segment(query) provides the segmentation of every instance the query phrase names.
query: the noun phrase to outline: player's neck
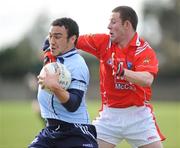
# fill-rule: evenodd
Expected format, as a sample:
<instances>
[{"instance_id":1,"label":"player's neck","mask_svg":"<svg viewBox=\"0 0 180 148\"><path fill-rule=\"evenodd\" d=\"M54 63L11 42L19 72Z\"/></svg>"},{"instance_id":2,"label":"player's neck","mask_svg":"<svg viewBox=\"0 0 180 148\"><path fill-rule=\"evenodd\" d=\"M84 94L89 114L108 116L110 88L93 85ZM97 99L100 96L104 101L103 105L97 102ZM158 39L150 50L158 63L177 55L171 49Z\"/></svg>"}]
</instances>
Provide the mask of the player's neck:
<instances>
[{"instance_id":1,"label":"player's neck","mask_svg":"<svg viewBox=\"0 0 180 148\"><path fill-rule=\"evenodd\" d=\"M135 32L131 33L130 33L125 36L123 40L122 40L118 43L118 47L122 49L127 47L130 42L133 38L135 34Z\"/></svg>"}]
</instances>

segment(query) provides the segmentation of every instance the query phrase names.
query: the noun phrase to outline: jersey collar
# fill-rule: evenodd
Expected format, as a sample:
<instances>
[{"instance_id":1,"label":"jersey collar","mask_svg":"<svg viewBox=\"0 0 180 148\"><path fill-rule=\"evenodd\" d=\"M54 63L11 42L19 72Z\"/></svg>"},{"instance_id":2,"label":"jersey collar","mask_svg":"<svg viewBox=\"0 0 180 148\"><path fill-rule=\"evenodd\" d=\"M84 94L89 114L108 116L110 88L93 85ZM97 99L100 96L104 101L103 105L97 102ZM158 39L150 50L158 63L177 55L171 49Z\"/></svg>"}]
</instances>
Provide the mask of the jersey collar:
<instances>
[{"instance_id":1,"label":"jersey collar","mask_svg":"<svg viewBox=\"0 0 180 148\"><path fill-rule=\"evenodd\" d=\"M141 44L141 42L137 32L136 32L133 37L132 39L126 47L126 48L123 49L123 53L125 53L126 54L129 50L136 49L131 47L139 47Z\"/></svg>"},{"instance_id":2,"label":"jersey collar","mask_svg":"<svg viewBox=\"0 0 180 148\"><path fill-rule=\"evenodd\" d=\"M140 46L140 43L141 45L139 34L138 36L137 31L134 36L131 41L130 40L129 46Z\"/></svg>"},{"instance_id":3,"label":"jersey collar","mask_svg":"<svg viewBox=\"0 0 180 148\"><path fill-rule=\"evenodd\" d=\"M76 48L73 48L67 52L60 55L57 57L61 57L64 58L69 57L77 53L77 52Z\"/></svg>"}]
</instances>

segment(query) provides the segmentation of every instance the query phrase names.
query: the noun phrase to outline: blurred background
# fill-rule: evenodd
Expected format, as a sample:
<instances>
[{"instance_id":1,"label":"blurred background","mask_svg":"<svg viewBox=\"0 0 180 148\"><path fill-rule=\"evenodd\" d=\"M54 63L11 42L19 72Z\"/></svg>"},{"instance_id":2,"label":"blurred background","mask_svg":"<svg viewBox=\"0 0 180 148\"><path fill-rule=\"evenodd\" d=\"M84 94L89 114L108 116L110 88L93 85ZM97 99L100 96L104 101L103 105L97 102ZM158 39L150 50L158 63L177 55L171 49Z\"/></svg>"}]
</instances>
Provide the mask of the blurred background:
<instances>
[{"instance_id":1,"label":"blurred background","mask_svg":"<svg viewBox=\"0 0 180 148\"><path fill-rule=\"evenodd\" d=\"M159 73L157 78L153 85L153 96L152 100L155 106L155 112L165 134L167 138L165 144L166 148L180 148L177 136L180 137L180 28L180 0L140 0L136 1L132 0L127 1L117 0L85 0L87 1L79 0L74 1L68 0L64 1L52 0L25 1L17 0L13 1L7 0L0 4L0 94L0 148L24 148L32 141L34 137L43 126L43 124L40 120L37 113L38 109L31 103L36 99L37 87L37 82L36 78L42 67L42 52L41 50L42 44L48 33L51 21L59 17L71 17L79 23L80 30L80 34L89 33L108 33L107 27L112 9L117 6L122 5L128 5L134 8L139 16L138 33L144 38L149 41L150 45L155 49L159 60ZM87 96L91 117L95 117L100 107L99 82L99 63L97 59L84 52L80 51L86 60L90 70L91 77L89 89ZM14 144L10 145L10 140ZM123 146L128 148L128 145Z\"/></svg>"}]
</instances>

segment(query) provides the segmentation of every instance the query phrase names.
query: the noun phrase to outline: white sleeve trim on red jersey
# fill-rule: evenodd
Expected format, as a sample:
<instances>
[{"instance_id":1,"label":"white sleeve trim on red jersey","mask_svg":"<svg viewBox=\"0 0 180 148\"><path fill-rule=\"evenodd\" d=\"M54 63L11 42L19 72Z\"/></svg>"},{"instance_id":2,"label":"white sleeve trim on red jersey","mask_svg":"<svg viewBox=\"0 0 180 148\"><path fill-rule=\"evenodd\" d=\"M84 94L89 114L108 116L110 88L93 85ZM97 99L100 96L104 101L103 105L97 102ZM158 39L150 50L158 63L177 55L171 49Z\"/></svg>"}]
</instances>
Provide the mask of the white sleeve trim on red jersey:
<instances>
[{"instance_id":1,"label":"white sleeve trim on red jersey","mask_svg":"<svg viewBox=\"0 0 180 148\"><path fill-rule=\"evenodd\" d=\"M135 56L139 54L145 50L148 49L146 48L151 46L149 45L146 41L143 46L137 48L136 53L135 51Z\"/></svg>"}]
</instances>

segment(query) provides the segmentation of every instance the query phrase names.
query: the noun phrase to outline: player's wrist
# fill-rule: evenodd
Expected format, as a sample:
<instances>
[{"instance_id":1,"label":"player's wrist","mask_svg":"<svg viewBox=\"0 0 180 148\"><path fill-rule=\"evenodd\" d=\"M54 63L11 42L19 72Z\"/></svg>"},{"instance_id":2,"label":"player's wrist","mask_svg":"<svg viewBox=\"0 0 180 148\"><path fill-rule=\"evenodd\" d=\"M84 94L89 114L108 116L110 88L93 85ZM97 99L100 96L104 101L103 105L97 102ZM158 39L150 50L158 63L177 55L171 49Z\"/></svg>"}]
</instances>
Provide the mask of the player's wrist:
<instances>
[{"instance_id":1,"label":"player's wrist","mask_svg":"<svg viewBox=\"0 0 180 148\"><path fill-rule=\"evenodd\" d=\"M53 83L53 84L50 89L52 92L62 91L61 90L63 89L61 85L57 82Z\"/></svg>"}]
</instances>

